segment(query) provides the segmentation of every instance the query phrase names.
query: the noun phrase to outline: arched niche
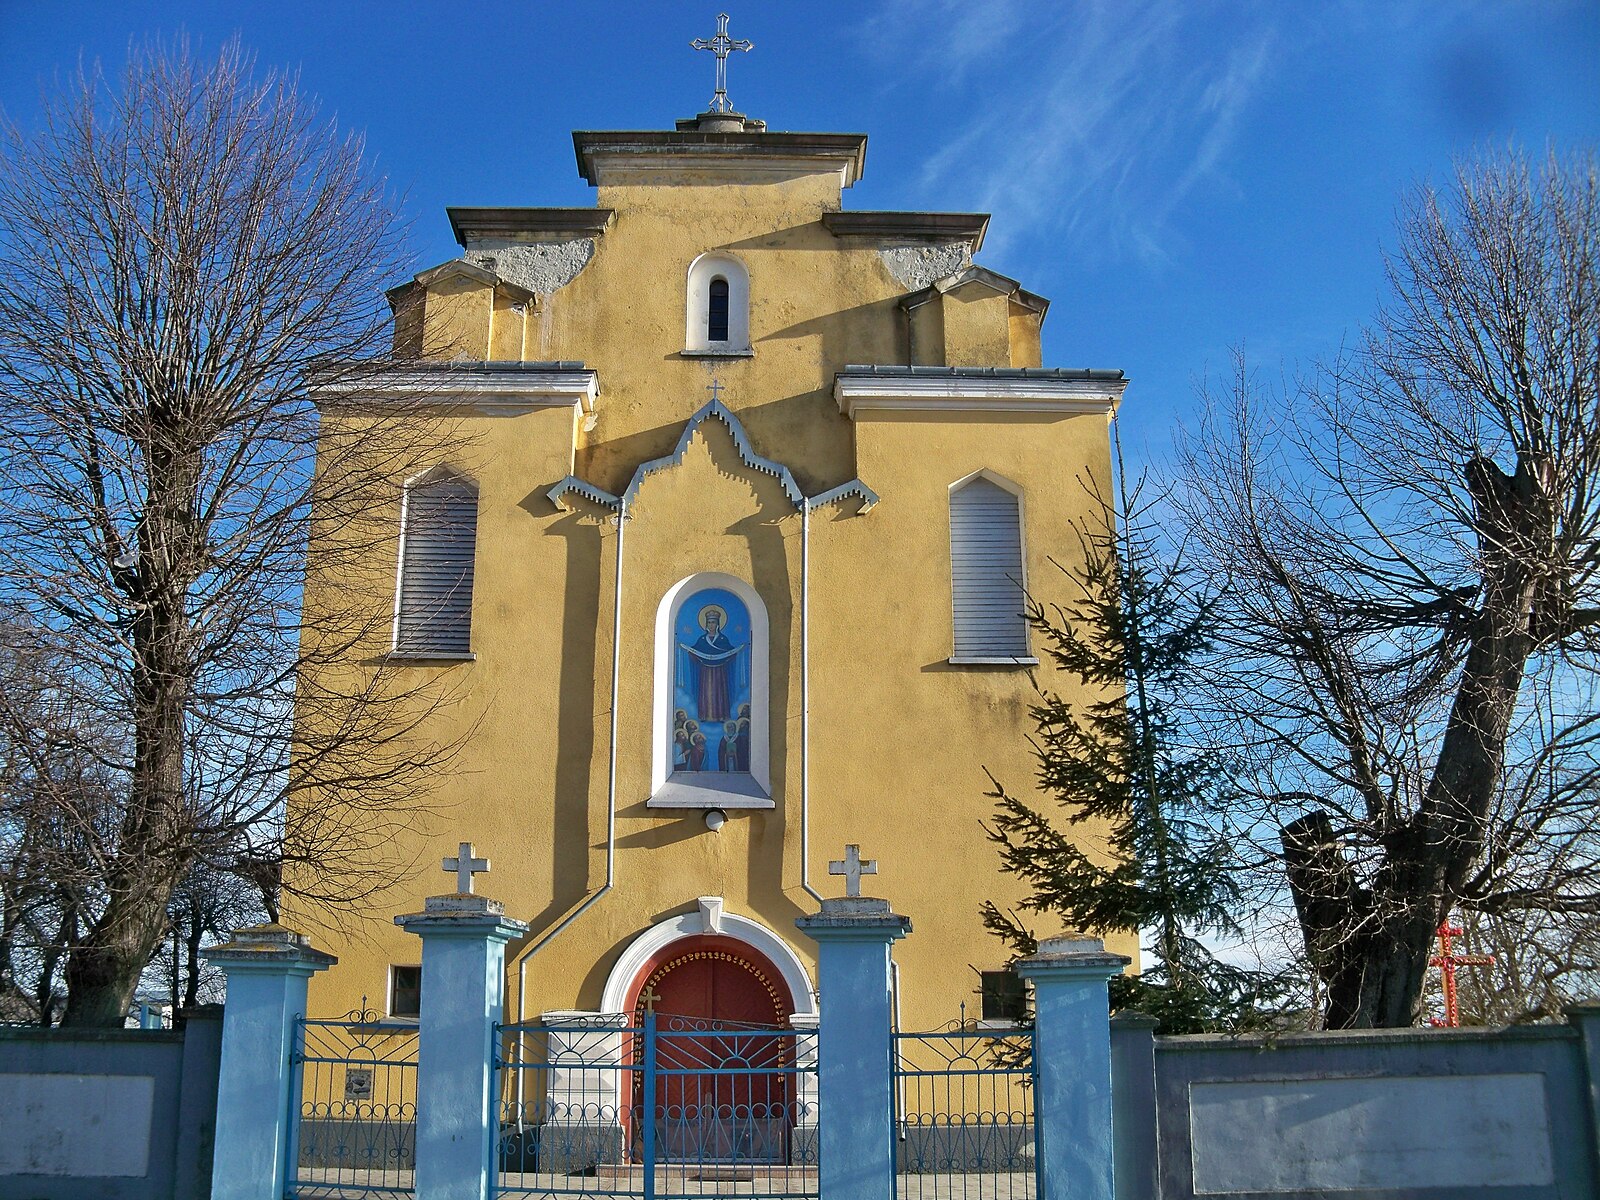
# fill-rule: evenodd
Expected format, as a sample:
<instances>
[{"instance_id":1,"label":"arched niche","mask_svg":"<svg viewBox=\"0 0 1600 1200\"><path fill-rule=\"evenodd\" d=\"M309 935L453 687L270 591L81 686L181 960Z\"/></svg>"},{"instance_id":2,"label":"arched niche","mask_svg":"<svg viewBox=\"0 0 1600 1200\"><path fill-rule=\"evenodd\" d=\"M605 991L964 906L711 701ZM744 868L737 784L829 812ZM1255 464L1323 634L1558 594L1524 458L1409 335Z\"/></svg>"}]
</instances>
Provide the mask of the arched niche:
<instances>
[{"instance_id":1,"label":"arched niche","mask_svg":"<svg viewBox=\"0 0 1600 1200\"><path fill-rule=\"evenodd\" d=\"M748 272L741 260L724 250L703 253L690 264L687 281L685 352L692 354L748 354L750 350L749 306L750 292ZM725 300L725 328L720 320L714 320L713 307L714 294L718 295L718 307ZM712 333L725 333L722 338L713 338ZM720 281L721 287L712 287Z\"/></svg>"},{"instance_id":2,"label":"arched niche","mask_svg":"<svg viewBox=\"0 0 1600 1200\"><path fill-rule=\"evenodd\" d=\"M666 591L658 606L656 623L651 808L773 808L770 783L769 624L765 605L753 587L739 578L720 572L701 572L679 581ZM696 688L701 670L725 670L728 710L717 713L716 729L705 727L707 743L704 759L693 765L685 763L678 738L685 717L702 727L708 721L692 704L680 703L681 688ZM743 623L724 644L735 651L741 643L746 649L731 654L722 646L707 646L708 608L724 609L724 622L733 608L730 598L743 610ZM732 770L725 767L722 755L725 724L746 721ZM748 715L739 709L748 704Z\"/></svg>"}]
</instances>

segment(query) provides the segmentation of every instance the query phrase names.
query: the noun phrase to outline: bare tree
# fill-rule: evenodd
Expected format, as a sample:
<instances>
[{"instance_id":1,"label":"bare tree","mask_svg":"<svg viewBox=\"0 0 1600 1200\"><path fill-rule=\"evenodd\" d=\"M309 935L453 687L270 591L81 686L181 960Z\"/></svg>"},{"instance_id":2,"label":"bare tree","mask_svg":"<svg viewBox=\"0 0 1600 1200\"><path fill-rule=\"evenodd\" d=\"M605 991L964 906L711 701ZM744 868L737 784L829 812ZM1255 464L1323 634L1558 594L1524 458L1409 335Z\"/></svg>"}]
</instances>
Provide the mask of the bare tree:
<instances>
[{"instance_id":1,"label":"bare tree","mask_svg":"<svg viewBox=\"0 0 1600 1200\"><path fill-rule=\"evenodd\" d=\"M324 585L324 607L302 618L299 599L306 571L338 578L375 554L393 556L400 480L439 454L439 423L379 405L322 440L304 380L313 367L326 382L388 353L389 321L381 287L400 273L404 231L383 180L372 173L359 138L340 133L286 76L260 73L235 43L204 64L181 42L136 50L117 85L91 69L48 103L38 134L4 126L0 179L0 592L48 647L65 705L98 737L86 747L111 786L110 820L91 820L52 799L50 819L72 823L90 874L66 969L68 1024L118 1025L165 934L174 890L200 863L224 864L328 902L356 902L395 876L393 829L415 812L418 779L450 753L417 735L433 700L383 665L388 613ZM296 790L316 794L316 803L285 803ZM43 735L18 728L21 746Z\"/></svg>"},{"instance_id":2,"label":"bare tree","mask_svg":"<svg viewBox=\"0 0 1600 1200\"><path fill-rule=\"evenodd\" d=\"M1397 1026L1417 1021L1434 929L1449 910L1600 913L1600 846L1593 829L1596 717L1593 670L1600 645L1600 192L1593 153L1533 164L1513 152L1460 165L1447 195L1421 189L1401 212L1399 246L1389 265L1391 295L1357 348L1306 378L1271 390L1241 362L1187 456L1191 523L1225 601L1216 672L1218 713L1254 764L1264 829L1275 840L1332 1027Z\"/></svg>"}]
</instances>

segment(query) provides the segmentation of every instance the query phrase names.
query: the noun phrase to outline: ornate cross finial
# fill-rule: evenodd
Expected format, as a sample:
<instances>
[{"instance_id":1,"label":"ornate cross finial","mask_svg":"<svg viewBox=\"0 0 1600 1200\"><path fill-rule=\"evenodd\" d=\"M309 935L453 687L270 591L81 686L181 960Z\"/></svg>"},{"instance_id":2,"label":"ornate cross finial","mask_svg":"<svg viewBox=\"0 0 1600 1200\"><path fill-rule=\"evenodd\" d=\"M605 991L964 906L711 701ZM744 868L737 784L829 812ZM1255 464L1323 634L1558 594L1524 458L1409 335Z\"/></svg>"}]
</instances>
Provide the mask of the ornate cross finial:
<instances>
[{"instance_id":1,"label":"ornate cross finial","mask_svg":"<svg viewBox=\"0 0 1600 1200\"><path fill-rule=\"evenodd\" d=\"M721 113L734 111L726 91L726 68L728 55L734 51L748 52L753 49L753 43L747 40L732 40L728 34L729 14L718 14L716 35L711 39L697 39L691 42L692 49L710 51L716 55L716 89L708 111Z\"/></svg>"},{"instance_id":2,"label":"ornate cross finial","mask_svg":"<svg viewBox=\"0 0 1600 1200\"><path fill-rule=\"evenodd\" d=\"M860 897L860 881L862 875L874 875L878 873L878 866L876 860L861 860L858 844L847 844L844 860L834 860L829 862L828 869L830 875L843 875L846 880L846 897Z\"/></svg>"},{"instance_id":3,"label":"ornate cross finial","mask_svg":"<svg viewBox=\"0 0 1600 1200\"><path fill-rule=\"evenodd\" d=\"M653 987L648 987L640 994L640 999L643 1004L647 1013L653 1013L659 996Z\"/></svg>"},{"instance_id":4,"label":"ornate cross finial","mask_svg":"<svg viewBox=\"0 0 1600 1200\"><path fill-rule=\"evenodd\" d=\"M455 872L457 876L457 893L469 895L473 893L473 876L478 873L489 873L491 864L487 858L473 858L473 843L463 842L459 844L458 856L443 858L442 869L448 872Z\"/></svg>"},{"instance_id":5,"label":"ornate cross finial","mask_svg":"<svg viewBox=\"0 0 1600 1200\"><path fill-rule=\"evenodd\" d=\"M722 387L719 380L714 378L707 389L711 393L712 401L719 401Z\"/></svg>"}]
</instances>

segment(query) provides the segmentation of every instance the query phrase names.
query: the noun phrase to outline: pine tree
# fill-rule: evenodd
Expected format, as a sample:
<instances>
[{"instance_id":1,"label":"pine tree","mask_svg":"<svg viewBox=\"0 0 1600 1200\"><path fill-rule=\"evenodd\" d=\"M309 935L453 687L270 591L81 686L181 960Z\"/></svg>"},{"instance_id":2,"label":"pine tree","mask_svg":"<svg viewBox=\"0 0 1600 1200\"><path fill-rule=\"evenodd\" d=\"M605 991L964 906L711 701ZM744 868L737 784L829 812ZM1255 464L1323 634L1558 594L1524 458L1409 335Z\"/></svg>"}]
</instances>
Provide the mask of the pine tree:
<instances>
[{"instance_id":1,"label":"pine tree","mask_svg":"<svg viewBox=\"0 0 1600 1200\"><path fill-rule=\"evenodd\" d=\"M991 775L996 812L985 833L1000 847L1002 869L1021 878L1030 889L1021 910L1053 915L1065 927L1102 932L1149 932L1145 971L1112 980L1112 1007L1140 1010L1160 1019L1163 1034L1242 1028L1262 1024L1287 987L1279 977L1221 962L1200 940L1201 935L1238 936L1241 899L1230 841L1216 820L1229 779L1219 753L1185 744L1183 703L1208 648L1211 602L1194 598L1185 584L1180 555L1163 559L1150 509L1124 489L1120 527L1109 510L1101 533L1083 533L1083 565L1074 569L1055 564L1069 578L1076 600L1047 607L1030 598L1028 619L1050 659L1092 699L1077 704L1043 689L1033 708L1038 789L1064 810L1069 827L1091 823L1103 831L1104 853L1087 852L1045 812L1012 794ZM1021 957L1035 952L1036 938L1020 917L987 901L982 910L985 925Z\"/></svg>"}]
</instances>

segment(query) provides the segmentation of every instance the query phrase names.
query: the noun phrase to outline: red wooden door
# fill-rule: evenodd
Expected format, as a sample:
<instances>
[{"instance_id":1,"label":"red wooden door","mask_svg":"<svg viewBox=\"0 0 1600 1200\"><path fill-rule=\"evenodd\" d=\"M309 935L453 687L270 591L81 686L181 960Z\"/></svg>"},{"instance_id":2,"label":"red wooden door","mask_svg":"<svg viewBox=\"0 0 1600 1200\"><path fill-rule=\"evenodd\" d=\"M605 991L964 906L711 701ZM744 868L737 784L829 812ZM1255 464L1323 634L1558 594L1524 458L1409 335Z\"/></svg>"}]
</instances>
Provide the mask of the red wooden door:
<instances>
[{"instance_id":1,"label":"red wooden door","mask_svg":"<svg viewBox=\"0 0 1600 1200\"><path fill-rule=\"evenodd\" d=\"M640 996L653 995L656 1024L656 1090L651 1104L644 1105L642 1072L636 1073L636 1102L656 1120L658 1154L668 1161L782 1161L792 1123L788 1076L781 1071L792 1059L792 1037L777 1032L788 1029L789 1006L775 969L741 944L728 939L707 937L677 942L645 976Z\"/></svg>"}]
</instances>

